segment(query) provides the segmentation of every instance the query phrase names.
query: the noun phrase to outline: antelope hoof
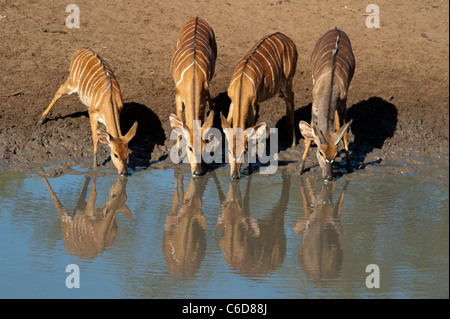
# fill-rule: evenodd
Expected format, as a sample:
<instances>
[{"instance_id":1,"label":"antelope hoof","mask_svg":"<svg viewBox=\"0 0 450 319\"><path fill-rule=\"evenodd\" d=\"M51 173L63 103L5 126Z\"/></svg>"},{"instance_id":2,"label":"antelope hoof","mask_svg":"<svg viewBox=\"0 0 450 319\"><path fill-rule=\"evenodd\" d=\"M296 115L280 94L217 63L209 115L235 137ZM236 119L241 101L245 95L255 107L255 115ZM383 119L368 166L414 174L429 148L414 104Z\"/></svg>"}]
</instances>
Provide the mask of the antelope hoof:
<instances>
[{"instance_id":1,"label":"antelope hoof","mask_svg":"<svg viewBox=\"0 0 450 319\"><path fill-rule=\"evenodd\" d=\"M305 161L303 160L301 160L300 165L300 175L302 175L304 173Z\"/></svg>"},{"instance_id":2,"label":"antelope hoof","mask_svg":"<svg viewBox=\"0 0 450 319\"><path fill-rule=\"evenodd\" d=\"M38 121L36 126L38 126L42 125L45 119L41 118L40 119L39 121Z\"/></svg>"}]
</instances>

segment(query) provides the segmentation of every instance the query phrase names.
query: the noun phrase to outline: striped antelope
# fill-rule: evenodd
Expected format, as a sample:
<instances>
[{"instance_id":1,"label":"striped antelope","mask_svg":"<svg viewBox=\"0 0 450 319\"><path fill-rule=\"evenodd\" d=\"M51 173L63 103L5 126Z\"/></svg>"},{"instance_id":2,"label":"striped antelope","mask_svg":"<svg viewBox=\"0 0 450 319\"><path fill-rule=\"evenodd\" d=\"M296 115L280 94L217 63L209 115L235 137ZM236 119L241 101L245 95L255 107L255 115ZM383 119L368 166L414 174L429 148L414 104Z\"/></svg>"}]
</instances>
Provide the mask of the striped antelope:
<instances>
[{"instance_id":1,"label":"striped antelope","mask_svg":"<svg viewBox=\"0 0 450 319\"><path fill-rule=\"evenodd\" d=\"M291 184L289 176L283 175L281 192L278 199L273 206L268 206L264 213L258 216L265 216L257 219L252 216L251 209L255 200L251 198L251 182L252 176L250 175L245 189L245 193L241 195L240 186L240 180L230 182L226 197L220 186L217 187L222 208L221 214L216 225L215 233L218 237L223 256L229 267L244 275L257 276L270 274L274 270L281 266L286 254L286 236L284 230L284 218L289 200L289 193Z\"/></svg>"},{"instance_id":2,"label":"striped antelope","mask_svg":"<svg viewBox=\"0 0 450 319\"><path fill-rule=\"evenodd\" d=\"M343 139L347 162L348 172L352 171L348 148L348 129L352 121L346 122L346 104L348 88L354 73L355 61L349 38L343 31L336 28L325 33L319 40L316 45L311 58L311 66L313 81L313 96L311 125L303 121L299 123L300 130L306 141L306 147L301 162L301 172L303 172L308 150L313 140L317 145L317 158L322 171L322 175L325 180L333 180L332 166L338 150L338 143Z\"/></svg>"},{"instance_id":3,"label":"striped antelope","mask_svg":"<svg viewBox=\"0 0 450 319\"><path fill-rule=\"evenodd\" d=\"M71 61L69 78L58 90L50 104L41 116L38 125L42 124L55 103L62 95L77 92L82 102L88 107L94 147L94 167L97 167L97 146L99 141L110 146L111 152L111 158L120 175L126 175L129 155L128 143L135 136L137 128L137 121L134 124L125 136L122 135L120 127L120 114L123 108L122 98L119 85L110 67L98 55L88 48L83 48L76 51L73 56ZM98 121L106 126L106 131L98 127Z\"/></svg>"},{"instance_id":4,"label":"striped antelope","mask_svg":"<svg viewBox=\"0 0 450 319\"><path fill-rule=\"evenodd\" d=\"M206 240L207 224L207 220L202 211L202 199L207 183L206 177L202 178L191 177L189 184L184 188L183 174L177 174L175 181L175 189L173 197L171 213L166 217L164 228L164 232L162 240L162 249L167 262L169 271L174 274L183 275L187 277L193 276L198 270L205 255L207 244Z\"/></svg>"},{"instance_id":5,"label":"striped antelope","mask_svg":"<svg viewBox=\"0 0 450 319\"><path fill-rule=\"evenodd\" d=\"M313 188L310 178L306 178L305 182L302 176L300 179L300 191L302 199L304 213L303 217L296 222L293 231L294 235L302 235L301 244L298 255L301 266L308 277L315 280L336 278L339 274L342 267L343 257L343 251L341 247L340 238L342 231L340 220L342 214L345 195L349 183L347 180L341 191L338 201L334 204L333 199L336 183L321 183L320 193Z\"/></svg>"},{"instance_id":6,"label":"striped antelope","mask_svg":"<svg viewBox=\"0 0 450 319\"><path fill-rule=\"evenodd\" d=\"M130 223L132 222L132 213L126 205L127 197L126 191L127 177L118 175L116 180L110 188L108 199L104 205L98 205L95 177L92 181L92 188L88 194L88 188L91 178L87 176L76 206L74 211L67 210L60 201L55 193L46 177L42 174L41 176L47 187L52 201L57 211L60 218L64 244L67 251L76 255L84 259L93 259L107 249L113 244L118 231L118 227L116 219L119 212L122 212L123 216L127 218Z\"/></svg>"},{"instance_id":7,"label":"striped antelope","mask_svg":"<svg viewBox=\"0 0 450 319\"><path fill-rule=\"evenodd\" d=\"M298 56L296 47L292 40L282 33L278 32L264 37L246 53L237 65L232 76L228 90L228 94L231 100L230 108L227 118L221 115L222 126L225 132L229 148L231 173L230 174L233 179L239 178L243 154L248 145L248 134L254 129L256 139L265 131L265 123L255 125L259 103L268 100L277 94L284 99L286 106L286 114L289 125L289 130L292 136L294 146L296 142L294 124L294 94L292 90L292 81L295 73ZM237 141L233 144L238 127L244 132L243 147L236 148Z\"/></svg>"},{"instance_id":8,"label":"striped antelope","mask_svg":"<svg viewBox=\"0 0 450 319\"><path fill-rule=\"evenodd\" d=\"M180 31L177 45L177 49L171 61L170 67L175 83L175 92L176 114L171 114L169 119L172 128L179 136L177 147L182 136L186 141L186 150L193 175L196 176L203 174L202 163L198 156L203 150L205 146L205 142L202 138L203 134L212 126L214 114L213 110L212 101L209 92L209 83L214 74L217 49L214 32L212 28L203 20L197 17L191 20L184 25ZM201 145L199 150L194 140L194 121L201 120L201 137L200 135ZM205 112L207 98L211 111L209 115L206 119ZM184 109L185 121L183 124L183 111Z\"/></svg>"}]
</instances>

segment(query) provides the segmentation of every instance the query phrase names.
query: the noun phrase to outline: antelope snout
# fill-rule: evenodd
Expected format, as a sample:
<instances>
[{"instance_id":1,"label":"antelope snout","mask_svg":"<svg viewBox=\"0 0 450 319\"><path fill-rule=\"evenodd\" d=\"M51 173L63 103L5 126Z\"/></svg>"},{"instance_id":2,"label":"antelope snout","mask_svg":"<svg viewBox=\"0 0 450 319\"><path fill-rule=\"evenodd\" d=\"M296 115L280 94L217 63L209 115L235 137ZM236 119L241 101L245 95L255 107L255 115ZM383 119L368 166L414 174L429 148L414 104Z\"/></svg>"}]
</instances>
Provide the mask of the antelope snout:
<instances>
[{"instance_id":1,"label":"antelope snout","mask_svg":"<svg viewBox=\"0 0 450 319\"><path fill-rule=\"evenodd\" d=\"M119 171L119 175L122 176L126 176L128 173L126 165L122 170Z\"/></svg>"},{"instance_id":2,"label":"antelope snout","mask_svg":"<svg viewBox=\"0 0 450 319\"><path fill-rule=\"evenodd\" d=\"M322 171L322 174L324 181L328 182L333 180L334 176L334 175L332 171L332 165L325 165L325 166Z\"/></svg>"},{"instance_id":3,"label":"antelope snout","mask_svg":"<svg viewBox=\"0 0 450 319\"><path fill-rule=\"evenodd\" d=\"M193 176L199 176L203 175L203 168L201 164L202 163L198 163L195 167L194 171L192 172Z\"/></svg>"},{"instance_id":4,"label":"antelope snout","mask_svg":"<svg viewBox=\"0 0 450 319\"><path fill-rule=\"evenodd\" d=\"M238 170L236 169L234 169L231 175L231 178L234 180L236 180L240 178L240 175Z\"/></svg>"}]
</instances>

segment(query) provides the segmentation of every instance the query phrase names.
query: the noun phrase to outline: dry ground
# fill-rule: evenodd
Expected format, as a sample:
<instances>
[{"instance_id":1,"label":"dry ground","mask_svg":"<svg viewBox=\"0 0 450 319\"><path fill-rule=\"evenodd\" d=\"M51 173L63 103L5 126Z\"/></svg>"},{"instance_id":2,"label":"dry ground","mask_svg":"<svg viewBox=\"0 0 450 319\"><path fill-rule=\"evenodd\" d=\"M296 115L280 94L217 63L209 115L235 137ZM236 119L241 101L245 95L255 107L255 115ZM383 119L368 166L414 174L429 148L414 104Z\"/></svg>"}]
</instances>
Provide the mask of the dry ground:
<instances>
[{"instance_id":1,"label":"dry ground","mask_svg":"<svg viewBox=\"0 0 450 319\"><path fill-rule=\"evenodd\" d=\"M345 31L351 39L357 64L348 99L349 117L353 119L351 138L352 161L360 168L379 159L397 161L408 158L436 159L448 164L449 92L449 1L375 1L380 9L380 29L366 28L366 4L359 1L300 1L295 0L267 1L263 0L193 1L142 1L75 1L80 9L80 29L68 29L65 24L67 3L57 1L7 0L0 3L0 169L17 169L21 167L32 167L55 161L73 161L91 159L92 144L88 113L75 94L60 99L43 125L36 128L37 121L58 88L67 78L71 56L77 48L89 46L111 64L121 86L125 107L122 116L122 125L126 131L136 119L139 123L138 133L131 146L134 151L131 165L148 166L166 152L170 144L169 114L175 110L174 103L173 80L169 71L169 63L175 49L179 28L192 17L199 16L208 21L214 28L218 45L218 57L215 76L211 83L211 93L218 108L226 112L227 105L226 90L236 62L262 36L279 31L291 37L297 45L299 59L294 84L297 123L300 119L309 120L312 85L309 59L317 39L327 30L336 26ZM267 122L269 127L283 127L285 109L283 100L276 98L261 104L259 120ZM296 162L303 150L303 142L297 148L283 151L280 159ZM103 146L99 155L101 160L108 160L108 150ZM315 164L315 159L311 152L307 165Z\"/></svg>"}]
</instances>

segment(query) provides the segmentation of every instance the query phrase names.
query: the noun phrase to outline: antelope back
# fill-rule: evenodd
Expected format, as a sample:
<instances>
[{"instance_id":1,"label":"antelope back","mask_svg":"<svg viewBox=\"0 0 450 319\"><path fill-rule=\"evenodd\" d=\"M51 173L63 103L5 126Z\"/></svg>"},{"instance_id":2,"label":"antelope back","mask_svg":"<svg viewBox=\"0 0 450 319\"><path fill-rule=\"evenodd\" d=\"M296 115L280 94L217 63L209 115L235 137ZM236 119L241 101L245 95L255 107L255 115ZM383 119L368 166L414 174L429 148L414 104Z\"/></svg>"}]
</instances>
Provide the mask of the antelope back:
<instances>
[{"instance_id":1,"label":"antelope back","mask_svg":"<svg viewBox=\"0 0 450 319\"><path fill-rule=\"evenodd\" d=\"M318 130L322 132L326 137L331 133L335 131L335 124L334 120L335 112L339 106L345 107L345 103L341 103L346 101L348 88L354 72L355 66L355 62L350 41L346 33L336 28L326 32L317 42L311 57L311 69L313 81L313 95L312 120L317 126ZM339 109L340 116L345 114L345 109Z\"/></svg>"},{"instance_id":2,"label":"antelope back","mask_svg":"<svg viewBox=\"0 0 450 319\"><path fill-rule=\"evenodd\" d=\"M347 94L348 89L354 73L355 65L355 61L350 41L345 32L336 28L326 32L318 41L312 54L310 62L314 87L313 92L318 88L321 88L322 81L325 81L324 88L329 90L334 89L334 85L328 86L335 83L338 86L340 99L345 99ZM322 95L329 95L325 92L317 92Z\"/></svg>"},{"instance_id":3,"label":"antelope back","mask_svg":"<svg viewBox=\"0 0 450 319\"><path fill-rule=\"evenodd\" d=\"M335 111L338 110L339 116L345 116L345 104L348 88L354 72L355 64L355 60L353 55L350 41L347 35L342 31L335 28L325 33L318 41L311 57L311 67L313 83L312 123L315 123L319 132L323 134L327 139L330 134L335 131Z\"/></svg>"},{"instance_id":4,"label":"antelope back","mask_svg":"<svg viewBox=\"0 0 450 319\"><path fill-rule=\"evenodd\" d=\"M281 87L288 81L291 81L295 73L298 56L296 47L292 40L284 34L278 32L262 38L250 49L238 63L233 73L228 90L229 95L233 105L233 128L240 127L245 130L247 118L248 106L269 99L279 92Z\"/></svg>"},{"instance_id":5,"label":"antelope back","mask_svg":"<svg viewBox=\"0 0 450 319\"><path fill-rule=\"evenodd\" d=\"M214 31L207 22L197 17L191 20L184 25L180 32L177 44L177 49L171 61L171 71L173 75L175 83L175 89L181 93L184 104L192 104L195 113L199 111L200 105L196 105L194 99L205 89L207 89L215 71L215 62L217 54L217 49ZM203 116L199 114L193 114L193 119L199 119L203 120ZM186 114L186 121L189 126L191 122L188 118L188 114Z\"/></svg>"},{"instance_id":6,"label":"antelope back","mask_svg":"<svg viewBox=\"0 0 450 319\"><path fill-rule=\"evenodd\" d=\"M198 75L203 75L205 80L208 82L213 78L215 67L215 62L217 54L217 49L214 31L208 23L199 17L191 20L184 25L180 31L177 45L177 49L171 61L171 70L175 78L180 80L182 72L186 72L186 66L199 68L200 74Z\"/></svg>"},{"instance_id":7,"label":"antelope back","mask_svg":"<svg viewBox=\"0 0 450 319\"><path fill-rule=\"evenodd\" d=\"M70 69L69 82L69 89L72 89L72 92L78 92L81 101L87 106L96 109L102 102L111 100L117 103L119 113L123 107L121 94L119 85L109 65L98 55L89 48L81 48L75 52L72 58ZM103 118L103 121L107 120Z\"/></svg>"}]
</instances>

